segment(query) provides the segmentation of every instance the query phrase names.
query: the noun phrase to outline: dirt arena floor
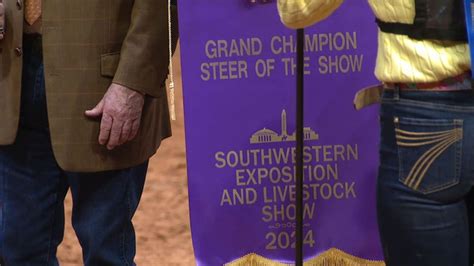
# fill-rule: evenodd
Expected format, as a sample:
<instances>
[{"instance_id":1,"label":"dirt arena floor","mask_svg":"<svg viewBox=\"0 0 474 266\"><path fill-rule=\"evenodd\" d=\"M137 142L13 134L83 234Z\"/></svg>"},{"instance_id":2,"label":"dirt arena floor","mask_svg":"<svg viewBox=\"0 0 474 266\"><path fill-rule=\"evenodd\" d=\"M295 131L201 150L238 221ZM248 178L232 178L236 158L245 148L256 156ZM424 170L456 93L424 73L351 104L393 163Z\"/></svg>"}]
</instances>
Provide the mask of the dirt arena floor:
<instances>
[{"instance_id":1,"label":"dirt arena floor","mask_svg":"<svg viewBox=\"0 0 474 266\"><path fill-rule=\"evenodd\" d=\"M190 266L195 265L192 247L189 220L188 198L186 168L181 80L181 70L179 66L179 52L174 56L176 88L177 121L172 122L173 130L173 137L164 141L158 152L150 161L147 179L143 196L138 210L134 218L137 240L137 249L136 264L142 266ZM82 260L81 250L72 228L70 220L71 216L71 198L68 194L66 201L66 230L64 240L59 249L58 254L61 266L74 266L83 265Z\"/></svg>"}]
</instances>

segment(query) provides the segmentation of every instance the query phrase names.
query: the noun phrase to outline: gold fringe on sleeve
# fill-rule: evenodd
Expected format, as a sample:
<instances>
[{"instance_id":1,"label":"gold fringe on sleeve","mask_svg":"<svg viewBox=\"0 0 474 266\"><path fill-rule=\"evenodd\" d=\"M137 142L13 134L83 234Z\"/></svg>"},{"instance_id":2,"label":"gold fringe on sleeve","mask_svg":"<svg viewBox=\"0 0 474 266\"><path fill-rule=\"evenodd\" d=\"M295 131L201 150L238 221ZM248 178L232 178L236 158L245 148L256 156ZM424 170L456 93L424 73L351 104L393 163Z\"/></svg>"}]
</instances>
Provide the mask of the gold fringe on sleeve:
<instances>
[{"instance_id":1,"label":"gold fringe on sleeve","mask_svg":"<svg viewBox=\"0 0 474 266\"><path fill-rule=\"evenodd\" d=\"M338 249L333 248L303 263L306 266L383 266L385 265L383 261L374 261L356 257L346 253ZM232 262L225 264L225 266L290 266L294 264L287 264L271 260L258 255L254 253L247 255Z\"/></svg>"}]
</instances>

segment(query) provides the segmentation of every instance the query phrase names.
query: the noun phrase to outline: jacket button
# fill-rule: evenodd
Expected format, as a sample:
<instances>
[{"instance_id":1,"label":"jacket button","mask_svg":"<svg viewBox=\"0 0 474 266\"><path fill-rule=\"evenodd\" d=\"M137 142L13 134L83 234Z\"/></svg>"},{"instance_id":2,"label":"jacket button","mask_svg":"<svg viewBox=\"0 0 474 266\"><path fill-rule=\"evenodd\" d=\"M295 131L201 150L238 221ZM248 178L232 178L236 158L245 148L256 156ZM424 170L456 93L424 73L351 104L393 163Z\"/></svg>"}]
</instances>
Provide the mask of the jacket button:
<instances>
[{"instance_id":1,"label":"jacket button","mask_svg":"<svg viewBox=\"0 0 474 266\"><path fill-rule=\"evenodd\" d=\"M22 56L23 54L22 48L21 47L17 47L16 49L15 47L15 52L17 56Z\"/></svg>"},{"instance_id":2,"label":"jacket button","mask_svg":"<svg viewBox=\"0 0 474 266\"><path fill-rule=\"evenodd\" d=\"M22 9L23 5L22 0L17 0L16 5L17 3L17 7L20 11Z\"/></svg>"}]
</instances>

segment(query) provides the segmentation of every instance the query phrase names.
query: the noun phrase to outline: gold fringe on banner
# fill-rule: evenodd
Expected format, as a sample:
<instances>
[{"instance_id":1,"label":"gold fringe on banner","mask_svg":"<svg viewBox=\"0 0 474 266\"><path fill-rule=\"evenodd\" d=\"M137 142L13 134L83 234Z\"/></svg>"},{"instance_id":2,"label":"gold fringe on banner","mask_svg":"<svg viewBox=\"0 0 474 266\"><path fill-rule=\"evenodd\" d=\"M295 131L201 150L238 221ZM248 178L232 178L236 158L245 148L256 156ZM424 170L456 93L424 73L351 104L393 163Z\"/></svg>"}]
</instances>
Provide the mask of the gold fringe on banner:
<instances>
[{"instance_id":1,"label":"gold fringe on banner","mask_svg":"<svg viewBox=\"0 0 474 266\"><path fill-rule=\"evenodd\" d=\"M346 253L336 248L333 248L303 263L306 266L385 266L384 261L376 261L359 258ZM278 262L265 258L254 253L252 253L247 255L232 262L225 264L225 266L290 266L294 264L287 264Z\"/></svg>"},{"instance_id":2,"label":"gold fringe on banner","mask_svg":"<svg viewBox=\"0 0 474 266\"><path fill-rule=\"evenodd\" d=\"M273 261L269 259L267 259L254 253L252 253L224 265L225 266L289 266L292 264L286 264Z\"/></svg>"}]
</instances>

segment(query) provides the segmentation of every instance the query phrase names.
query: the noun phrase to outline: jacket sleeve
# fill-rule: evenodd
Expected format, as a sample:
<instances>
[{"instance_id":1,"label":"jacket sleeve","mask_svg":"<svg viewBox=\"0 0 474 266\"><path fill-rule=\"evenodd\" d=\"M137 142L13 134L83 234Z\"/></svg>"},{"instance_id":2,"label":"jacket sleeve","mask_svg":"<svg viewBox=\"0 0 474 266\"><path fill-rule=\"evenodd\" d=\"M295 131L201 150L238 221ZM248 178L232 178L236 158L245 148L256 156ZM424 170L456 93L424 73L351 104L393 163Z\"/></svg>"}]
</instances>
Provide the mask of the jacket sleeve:
<instances>
[{"instance_id":1,"label":"jacket sleeve","mask_svg":"<svg viewBox=\"0 0 474 266\"><path fill-rule=\"evenodd\" d=\"M113 81L113 83L119 84L154 97L158 97L162 95L162 88L167 77L169 61L168 22L168 0L134 0L131 18L130 26L121 48L120 59ZM176 6L172 6L173 24L174 31L173 38L173 46L176 47L177 37L177 21Z\"/></svg>"},{"instance_id":2,"label":"jacket sleeve","mask_svg":"<svg viewBox=\"0 0 474 266\"><path fill-rule=\"evenodd\" d=\"M287 27L296 29L306 27L316 23L326 18L330 15L341 5L344 0L278 0L278 10L282 21Z\"/></svg>"}]
</instances>

